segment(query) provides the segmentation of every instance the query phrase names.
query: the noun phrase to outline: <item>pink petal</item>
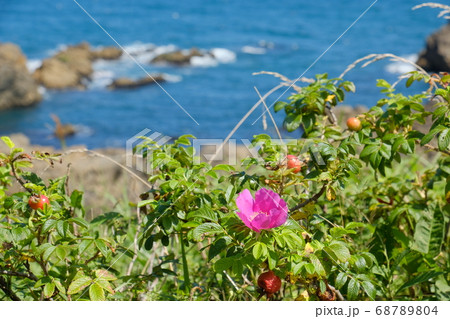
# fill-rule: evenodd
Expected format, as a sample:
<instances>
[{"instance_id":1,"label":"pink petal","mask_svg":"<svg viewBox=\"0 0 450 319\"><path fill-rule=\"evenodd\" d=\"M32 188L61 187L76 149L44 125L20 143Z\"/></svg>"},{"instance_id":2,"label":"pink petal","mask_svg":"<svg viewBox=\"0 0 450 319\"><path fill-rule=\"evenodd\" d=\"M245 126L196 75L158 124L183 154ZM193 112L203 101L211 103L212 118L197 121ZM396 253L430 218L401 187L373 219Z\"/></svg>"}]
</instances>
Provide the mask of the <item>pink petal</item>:
<instances>
[{"instance_id":1,"label":"pink petal","mask_svg":"<svg viewBox=\"0 0 450 319\"><path fill-rule=\"evenodd\" d=\"M288 218L289 214L288 216L287 208L284 209L282 208L278 209L273 209L271 212L271 223L270 228L275 228L280 226L284 224Z\"/></svg>"},{"instance_id":2,"label":"pink petal","mask_svg":"<svg viewBox=\"0 0 450 319\"><path fill-rule=\"evenodd\" d=\"M258 207L260 211L268 213L271 209L279 207L278 206L278 204L280 200L280 196L276 193L271 190L264 188L259 189L255 194L255 202Z\"/></svg>"},{"instance_id":3,"label":"pink petal","mask_svg":"<svg viewBox=\"0 0 450 319\"><path fill-rule=\"evenodd\" d=\"M249 215L247 215L241 212L237 211L236 213L238 216L244 223L247 227L257 232L260 232L260 230L254 227L253 227L252 223L249 219Z\"/></svg>"},{"instance_id":4,"label":"pink petal","mask_svg":"<svg viewBox=\"0 0 450 319\"><path fill-rule=\"evenodd\" d=\"M236 200L236 204L239 209L241 213L247 215L249 219L249 216L254 212L253 208L254 204L254 200L249 190L248 189L244 189L238 196Z\"/></svg>"},{"instance_id":5,"label":"pink petal","mask_svg":"<svg viewBox=\"0 0 450 319\"><path fill-rule=\"evenodd\" d=\"M257 229L259 230L264 229L268 229L273 227L270 227L271 221L271 217L263 213L259 214L251 221L252 226Z\"/></svg>"}]
</instances>

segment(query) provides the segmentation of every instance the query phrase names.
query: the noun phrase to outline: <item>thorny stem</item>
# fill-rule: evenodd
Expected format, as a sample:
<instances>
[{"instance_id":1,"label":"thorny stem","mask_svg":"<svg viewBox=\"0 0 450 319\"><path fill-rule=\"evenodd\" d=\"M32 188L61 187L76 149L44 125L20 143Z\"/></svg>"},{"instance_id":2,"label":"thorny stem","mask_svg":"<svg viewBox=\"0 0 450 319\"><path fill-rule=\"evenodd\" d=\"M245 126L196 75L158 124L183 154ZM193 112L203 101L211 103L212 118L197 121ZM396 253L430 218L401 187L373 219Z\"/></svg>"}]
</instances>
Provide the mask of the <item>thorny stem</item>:
<instances>
[{"instance_id":1,"label":"thorny stem","mask_svg":"<svg viewBox=\"0 0 450 319\"><path fill-rule=\"evenodd\" d=\"M313 196L305 201L301 203L300 203L292 208L290 210L291 213L309 204L309 203L317 201L322 195L324 193L326 188L326 184L325 184L318 193Z\"/></svg>"},{"instance_id":2,"label":"thorny stem","mask_svg":"<svg viewBox=\"0 0 450 319\"><path fill-rule=\"evenodd\" d=\"M12 271L0 270L0 275L4 275L20 277L28 278L32 280L37 281L38 279L34 274L30 273L26 273L16 272Z\"/></svg>"}]
</instances>

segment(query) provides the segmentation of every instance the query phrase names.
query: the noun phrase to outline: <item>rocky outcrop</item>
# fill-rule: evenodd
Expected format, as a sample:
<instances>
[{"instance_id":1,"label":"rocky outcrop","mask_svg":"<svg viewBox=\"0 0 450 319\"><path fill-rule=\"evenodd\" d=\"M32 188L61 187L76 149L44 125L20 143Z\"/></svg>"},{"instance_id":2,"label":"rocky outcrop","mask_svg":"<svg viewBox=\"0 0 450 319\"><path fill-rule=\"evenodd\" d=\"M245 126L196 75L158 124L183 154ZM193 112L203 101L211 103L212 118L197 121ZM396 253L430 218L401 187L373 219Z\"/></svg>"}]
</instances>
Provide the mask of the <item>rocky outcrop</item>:
<instances>
[{"instance_id":1,"label":"rocky outcrop","mask_svg":"<svg viewBox=\"0 0 450 319\"><path fill-rule=\"evenodd\" d=\"M121 78L115 79L109 86L108 84L108 88L112 90L119 89L131 89L140 87L152 84L155 84L156 82L160 83L165 81L164 77L162 75L156 74L158 75L152 75L152 77L147 77L136 80L131 79L127 78Z\"/></svg>"},{"instance_id":2,"label":"rocky outcrop","mask_svg":"<svg viewBox=\"0 0 450 319\"><path fill-rule=\"evenodd\" d=\"M151 60L151 63L162 64L170 64L174 65L181 66L189 64L192 57L200 56L204 56L206 54L201 53L198 49L194 48L193 48L189 50L181 50L165 53L157 56Z\"/></svg>"},{"instance_id":3,"label":"rocky outcrop","mask_svg":"<svg viewBox=\"0 0 450 319\"><path fill-rule=\"evenodd\" d=\"M97 59L112 60L119 59L122 55L122 50L118 48L114 47L105 47L91 52L92 59L96 60Z\"/></svg>"},{"instance_id":4,"label":"rocky outcrop","mask_svg":"<svg viewBox=\"0 0 450 319\"><path fill-rule=\"evenodd\" d=\"M63 89L72 88L84 88L82 81L82 77L79 73L72 69L65 63L59 60L54 58L50 58L43 61L42 65L34 72L33 76L36 81L41 85L47 88L59 90Z\"/></svg>"},{"instance_id":5,"label":"rocky outcrop","mask_svg":"<svg viewBox=\"0 0 450 319\"><path fill-rule=\"evenodd\" d=\"M93 72L92 63L98 59L108 59L106 60L118 59L122 53L120 49L113 47L108 47L93 51L88 43L84 42L74 46L70 46L66 49L43 61L42 65L34 73L35 80L40 84L48 88L57 90L72 88L83 89L85 80L89 80Z\"/></svg>"},{"instance_id":6,"label":"rocky outcrop","mask_svg":"<svg viewBox=\"0 0 450 319\"><path fill-rule=\"evenodd\" d=\"M420 54L418 59L417 64L422 67L427 71L438 72L442 71L446 72L450 72L450 24L446 24L446 25L428 37L426 43L426 47Z\"/></svg>"},{"instance_id":7,"label":"rocky outcrop","mask_svg":"<svg viewBox=\"0 0 450 319\"><path fill-rule=\"evenodd\" d=\"M33 105L41 100L41 96L38 91L38 87L31 76L26 67L26 62L27 60L18 46L10 43L0 44L0 110L18 107L24 107Z\"/></svg>"}]
</instances>

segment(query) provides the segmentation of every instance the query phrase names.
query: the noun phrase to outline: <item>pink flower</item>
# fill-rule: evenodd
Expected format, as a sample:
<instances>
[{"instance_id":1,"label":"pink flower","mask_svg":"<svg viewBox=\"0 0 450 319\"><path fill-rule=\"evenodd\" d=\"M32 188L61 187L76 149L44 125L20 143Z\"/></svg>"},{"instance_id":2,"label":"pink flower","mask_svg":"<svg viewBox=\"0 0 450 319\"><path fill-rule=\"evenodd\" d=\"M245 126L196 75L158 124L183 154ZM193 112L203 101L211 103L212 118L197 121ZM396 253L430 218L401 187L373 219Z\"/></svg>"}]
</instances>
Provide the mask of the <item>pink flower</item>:
<instances>
[{"instance_id":1,"label":"pink flower","mask_svg":"<svg viewBox=\"0 0 450 319\"><path fill-rule=\"evenodd\" d=\"M269 229L278 227L284 224L288 217L288 209L284 200L276 193L268 189L262 188L257 191L254 199L248 189L243 190L236 199L236 203L239 210L237 214L247 227L259 233L263 229Z\"/></svg>"}]
</instances>

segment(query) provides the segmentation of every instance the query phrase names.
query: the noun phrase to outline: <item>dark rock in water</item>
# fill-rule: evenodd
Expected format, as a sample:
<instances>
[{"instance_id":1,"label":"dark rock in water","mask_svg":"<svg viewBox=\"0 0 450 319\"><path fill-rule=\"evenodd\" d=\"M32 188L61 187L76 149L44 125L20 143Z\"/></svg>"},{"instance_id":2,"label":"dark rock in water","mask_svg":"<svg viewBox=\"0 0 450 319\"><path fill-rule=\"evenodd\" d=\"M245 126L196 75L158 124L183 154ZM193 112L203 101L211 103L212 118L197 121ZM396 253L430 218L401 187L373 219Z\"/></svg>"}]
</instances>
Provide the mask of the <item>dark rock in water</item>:
<instances>
[{"instance_id":1,"label":"dark rock in water","mask_svg":"<svg viewBox=\"0 0 450 319\"><path fill-rule=\"evenodd\" d=\"M446 25L428 37L426 43L426 48L420 53L419 58L417 64L423 68L428 71L441 72L439 71L450 72L450 24L446 24Z\"/></svg>"},{"instance_id":2,"label":"dark rock in water","mask_svg":"<svg viewBox=\"0 0 450 319\"><path fill-rule=\"evenodd\" d=\"M57 53L53 56L43 61L42 65L34 73L34 79L40 84L51 89L67 89L72 88L81 89L86 88L82 80L89 80L93 72L93 68L92 64L95 60L100 59L111 60L120 58L122 52L119 48L113 47L107 47L97 50L92 50L88 43L84 42L77 45L70 46L64 50Z\"/></svg>"},{"instance_id":3,"label":"dark rock in water","mask_svg":"<svg viewBox=\"0 0 450 319\"><path fill-rule=\"evenodd\" d=\"M188 51L182 50L171 52L166 53L156 56L151 62L151 63L155 63L164 64L164 63L176 65L180 66L189 64L190 63L190 59L195 56L205 56L198 49L194 48L193 48Z\"/></svg>"},{"instance_id":4,"label":"dark rock in water","mask_svg":"<svg viewBox=\"0 0 450 319\"><path fill-rule=\"evenodd\" d=\"M92 59L97 60L95 59L114 60L119 59L122 55L122 50L118 48L114 47L107 47L97 50L91 52Z\"/></svg>"},{"instance_id":5,"label":"dark rock in water","mask_svg":"<svg viewBox=\"0 0 450 319\"><path fill-rule=\"evenodd\" d=\"M131 89L157 83L165 82L164 76L158 74L156 75L152 75L152 79L151 77L147 77L135 80L127 78L121 78L115 79L109 86L108 84L108 88L113 90L118 89Z\"/></svg>"},{"instance_id":6,"label":"dark rock in water","mask_svg":"<svg viewBox=\"0 0 450 319\"><path fill-rule=\"evenodd\" d=\"M83 77L75 70L65 63L59 60L54 58L50 58L43 61L42 65L34 72L33 76L36 81L37 82L47 88L59 90L71 88L85 88L82 84Z\"/></svg>"},{"instance_id":7,"label":"dark rock in water","mask_svg":"<svg viewBox=\"0 0 450 319\"><path fill-rule=\"evenodd\" d=\"M0 44L0 110L16 107L23 107L32 105L40 101L42 97L38 91L38 87L34 81L26 66L26 58L18 46L10 43Z\"/></svg>"},{"instance_id":8,"label":"dark rock in water","mask_svg":"<svg viewBox=\"0 0 450 319\"><path fill-rule=\"evenodd\" d=\"M82 80L90 77L93 72L90 47L88 43L82 43L75 46L70 46L66 49L58 53L54 56L44 60L41 66L34 72L33 76L38 83L50 89L84 88Z\"/></svg>"}]
</instances>

